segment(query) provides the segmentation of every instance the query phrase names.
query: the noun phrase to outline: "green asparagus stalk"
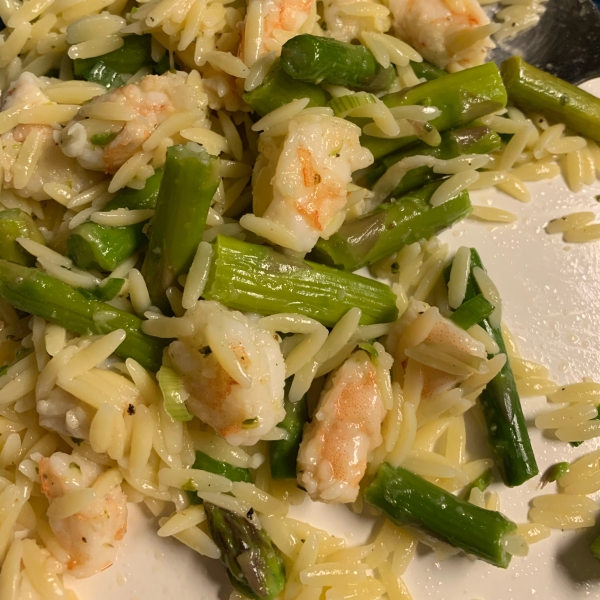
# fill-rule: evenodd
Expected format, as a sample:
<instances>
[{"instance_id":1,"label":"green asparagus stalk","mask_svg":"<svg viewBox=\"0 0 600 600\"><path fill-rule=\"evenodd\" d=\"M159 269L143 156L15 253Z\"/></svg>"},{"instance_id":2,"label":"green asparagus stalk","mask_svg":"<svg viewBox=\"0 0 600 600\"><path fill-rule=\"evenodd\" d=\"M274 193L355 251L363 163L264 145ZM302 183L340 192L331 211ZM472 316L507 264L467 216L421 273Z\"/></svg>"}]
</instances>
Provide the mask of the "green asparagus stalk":
<instances>
[{"instance_id":1,"label":"green asparagus stalk","mask_svg":"<svg viewBox=\"0 0 600 600\"><path fill-rule=\"evenodd\" d=\"M253 483L249 469L239 467L214 459L203 452L197 450L195 454L195 461L192 468L202 470L224 476L232 481ZM190 481L190 488L186 490L191 504L196 505L204 503L197 495L195 484Z\"/></svg>"},{"instance_id":2,"label":"green asparagus stalk","mask_svg":"<svg viewBox=\"0 0 600 600\"><path fill-rule=\"evenodd\" d=\"M488 63L439 78L400 92L389 94L381 99L390 108L407 105L424 105L437 107L443 114L430 122L440 133L466 125L474 120L506 107L507 94L499 72L494 63ZM379 159L397 150L404 148L418 140L415 136L392 139L376 138L371 136L363 135L360 142L373 153L375 159Z\"/></svg>"},{"instance_id":3,"label":"green asparagus stalk","mask_svg":"<svg viewBox=\"0 0 600 600\"><path fill-rule=\"evenodd\" d=\"M27 238L32 240L41 244L45 244L45 240L32 218L19 208L0 211L0 258L26 266L35 266L35 258L27 252L17 241L18 238Z\"/></svg>"},{"instance_id":4,"label":"green asparagus stalk","mask_svg":"<svg viewBox=\"0 0 600 600\"><path fill-rule=\"evenodd\" d=\"M495 460L505 484L510 487L518 486L538 474L538 470L514 377L508 359L501 371L486 387L480 397L481 404L487 427L489 444ZM482 293L472 272L475 267L484 268L476 249L471 249L471 272L469 276L465 298L465 303ZM478 323L491 335L498 345L500 353L507 354L501 330L492 326L487 318Z\"/></svg>"},{"instance_id":5,"label":"green asparagus stalk","mask_svg":"<svg viewBox=\"0 0 600 600\"><path fill-rule=\"evenodd\" d=\"M564 123L571 129L587 137L600 141L600 99L593 95L565 81L528 64L520 56L514 56L503 62L501 69L503 79L510 99L518 106L527 110L532 110L558 122Z\"/></svg>"},{"instance_id":6,"label":"green asparagus stalk","mask_svg":"<svg viewBox=\"0 0 600 600\"><path fill-rule=\"evenodd\" d=\"M365 495L366 501L383 512L394 523L401 526L412 526L424 532L495 566L507 568L512 557L504 548L504 538L516 530L516 525L498 512L484 509L471 504L459 498L418 476L400 467L395 468L386 462L379 469L375 480L366 488Z\"/></svg>"},{"instance_id":7,"label":"green asparagus stalk","mask_svg":"<svg viewBox=\"0 0 600 600\"><path fill-rule=\"evenodd\" d=\"M304 424L308 421L308 412L307 395L303 396L298 402L293 403L288 399L287 394L289 390L289 383L286 387L286 396L284 405L286 413L284 420L277 425L286 431L289 436L285 439L270 442L270 463L271 475L273 479L295 479L298 452L302 440Z\"/></svg>"},{"instance_id":8,"label":"green asparagus stalk","mask_svg":"<svg viewBox=\"0 0 600 600\"><path fill-rule=\"evenodd\" d=\"M406 246L422 239L428 239L442 230L461 220L471 212L469 193L465 191L438 207L431 207L429 200L440 184L432 183L393 202L382 204L373 211L358 219L346 223L327 240L320 238L311 255L316 261L341 268L347 271L353 271L390 255Z\"/></svg>"},{"instance_id":9,"label":"green asparagus stalk","mask_svg":"<svg viewBox=\"0 0 600 600\"><path fill-rule=\"evenodd\" d=\"M331 97L327 92L317 85L294 79L284 71L278 59L260 86L249 92L243 94L243 100L252 107L255 112L262 116L296 99L309 98L308 107L326 106Z\"/></svg>"},{"instance_id":10,"label":"green asparagus stalk","mask_svg":"<svg viewBox=\"0 0 600 600\"><path fill-rule=\"evenodd\" d=\"M146 222L120 227L102 225L89 221L74 228L67 238L67 254L79 268L89 270L112 271L124 260L147 243L147 238L143 231ZM158 170L147 180L143 189L137 190L126 188L120 191L102 210L108 211L124 208L132 210L143 209L154 209L163 175L163 170Z\"/></svg>"},{"instance_id":11,"label":"green asparagus stalk","mask_svg":"<svg viewBox=\"0 0 600 600\"><path fill-rule=\"evenodd\" d=\"M227 569L229 579L234 588L244 596L256 600L273 600L283 591L286 575L282 557L264 529L259 530L244 517L211 504L204 503L209 530L212 538L221 551L221 561Z\"/></svg>"},{"instance_id":12,"label":"green asparagus stalk","mask_svg":"<svg viewBox=\"0 0 600 600\"><path fill-rule=\"evenodd\" d=\"M489 317L495 307L482 295L477 295L465 302L451 315L450 320L463 329L468 329L474 325L479 323L485 318Z\"/></svg>"},{"instance_id":13,"label":"green asparagus stalk","mask_svg":"<svg viewBox=\"0 0 600 600\"><path fill-rule=\"evenodd\" d=\"M426 61L419 63L411 61L410 64L415 74L419 78L423 78L429 81L448 75L449 74L445 71Z\"/></svg>"},{"instance_id":14,"label":"green asparagus stalk","mask_svg":"<svg viewBox=\"0 0 600 600\"><path fill-rule=\"evenodd\" d=\"M415 145L406 150L391 154L383 158L380 167L372 171L367 177L367 183L372 185L388 169L405 158L416 156L429 156L444 160L448 160L459 156L471 154L489 154L499 149L501 145L501 137L486 126L471 124L467 127L446 132L441 136L442 140L439 146L433 147L423 142ZM431 167L424 166L410 170L402 179L391 193L391 197L396 198L416 189L420 188L428 183L441 179L444 175L436 174Z\"/></svg>"},{"instance_id":15,"label":"green asparagus stalk","mask_svg":"<svg viewBox=\"0 0 600 600\"><path fill-rule=\"evenodd\" d=\"M476 488L483 492L493 483L494 479L492 469L487 469L484 473L475 479L467 485L463 491L463 498L467 501L469 500L472 490Z\"/></svg>"},{"instance_id":16,"label":"green asparagus stalk","mask_svg":"<svg viewBox=\"0 0 600 600\"><path fill-rule=\"evenodd\" d=\"M249 469L235 466L215 459L205 453L200 451L196 451L196 457L192 468L206 471L223 476L235 482L244 482L253 483Z\"/></svg>"},{"instance_id":17,"label":"green asparagus stalk","mask_svg":"<svg viewBox=\"0 0 600 600\"><path fill-rule=\"evenodd\" d=\"M18 309L52 322L80 335L106 334L118 329L125 329L126 338L115 353L124 358L133 358L150 371L156 371L160 368L163 350L167 341L145 335L141 330L141 320L136 316L117 309L107 304L87 297L67 284L36 269L25 267L0 259L0 296Z\"/></svg>"},{"instance_id":18,"label":"green asparagus stalk","mask_svg":"<svg viewBox=\"0 0 600 600\"><path fill-rule=\"evenodd\" d=\"M124 85L125 79L120 75L131 75L143 68L154 64L151 54L152 35L148 34L143 35L131 35L123 37L124 45L118 49L97 57L82 59L74 59L73 64L73 71L76 79L83 79L100 83L109 89L113 89Z\"/></svg>"},{"instance_id":19,"label":"green asparagus stalk","mask_svg":"<svg viewBox=\"0 0 600 600\"><path fill-rule=\"evenodd\" d=\"M371 92L385 92L390 88L396 77L396 71L392 65L386 69L379 64L370 50L363 46L338 41L332 38L319 37L303 33L292 38L283 45L281 53L281 64L285 72L294 79L317 84L324 83L343 86L356 90Z\"/></svg>"},{"instance_id":20,"label":"green asparagus stalk","mask_svg":"<svg viewBox=\"0 0 600 600\"><path fill-rule=\"evenodd\" d=\"M167 152L164 174L158 195L148 249L143 266L143 272L153 304L165 312L169 312L170 308L165 291L175 283L178 277L189 269L202 238L210 205L220 181L220 163L219 159L207 153L201 146L189 144L170 147Z\"/></svg>"},{"instance_id":21,"label":"green asparagus stalk","mask_svg":"<svg viewBox=\"0 0 600 600\"><path fill-rule=\"evenodd\" d=\"M295 312L314 318L330 328L353 306L362 309L361 325L394 321L397 317L395 297L388 285L370 279L281 254L266 246L259 246L224 236L219 236L214 244L213 259L204 293L206 299L218 301L231 308L267 315L283 312Z\"/></svg>"}]
</instances>

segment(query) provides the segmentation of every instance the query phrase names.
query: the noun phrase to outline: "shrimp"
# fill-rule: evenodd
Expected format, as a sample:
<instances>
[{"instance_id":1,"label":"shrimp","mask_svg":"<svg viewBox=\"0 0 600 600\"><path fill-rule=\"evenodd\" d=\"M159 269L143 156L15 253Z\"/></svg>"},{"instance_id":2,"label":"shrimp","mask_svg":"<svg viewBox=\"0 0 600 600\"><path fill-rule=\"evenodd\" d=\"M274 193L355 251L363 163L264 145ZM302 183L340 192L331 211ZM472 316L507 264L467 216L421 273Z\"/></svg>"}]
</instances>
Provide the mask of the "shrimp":
<instances>
[{"instance_id":1,"label":"shrimp","mask_svg":"<svg viewBox=\"0 0 600 600\"><path fill-rule=\"evenodd\" d=\"M301 33L311 33L317 20L316 5L316 0L249 0L247 14L243 27L242 42L240 46L240 57L249 67L261 56L272 51L280 53L282 45L291 38Z\"/></svg>"},{"instance_id":2,"label":"shrimp","mask_svg":"<svg viewBox=\"0 0 600 600\"><path fill-rule=\"evenodd\" d=\"M359 484L366 471L369 454L382 443L381 425L386 413L377 379L375 366L367 353L361 350L356 352L330 377L316 410L312 422L305 426L304 435L298 455L298 481L313 499L331 503L349 503L355 501L359 492Z\"/></svg>"},{"instance_id":3,"label":"shrimp","mask_svg":"<svg viewBox=\"0 0 600 600\"><path fill-rule=\"evenodd\" d=\"M100 180L96 174L87 172L74 160L57 151L57 144L54 138L58 132L59 126L27 124L17 126L0 136L0 143L2 147L2 155L0 162L4 177L4 187L15 189L20 196L32 198L36 200L47 200L51 197L43 190L44 184L69 182L75 193L79 193ZM55 104L43 93L43 88L52 81L47 78L39 78L25 71L10 87L6 95L2 110L16 109L23 110L39 106ZM33 172L26 181L20 181L16 175L18 159L26 139L32 135L36 137L35 145L39 150L39 156Z\"/></svg>"},{"instance_id":4,"label":"shrimp","mask_svg":"<svg viewBox=\"0 0 600 600\"><path fill-rule=\"evenodd\" d=\"M360 145L360 128L346 120L331 116L309 114L296 117L290 121L288 133L280 153L273 153L270 160L257 160L257 169L263 169L274 174L272 187L273 199L262 215L246 215L239 221L242 226L280 245L298 252L309 252L320 238L330 235L343 223L348 196L347 187L352 180L352 173L373 163L372 153ZM253 191L255 198L263 192L255 185ZM284 232L278 236L268 234L273 229ZM261 174L255 171L255 181L261 178Z\"/></svg>"},{"instance_id":5,"label":"shrimp","mask_svg":"<svg viewBox=\"0 0 600 600\"><path fill-rule=\"evenodd\" d=\"M393 30L398 37L412 46L426 59L443 68L457 64L464 69L481 64L485 61L488 51L496 46L488 36L464 48L453 47L457 33L487 25L491 22L477 0L389 0L389 5L394 21Z\"/></svg>"},{"instance_id":6,"label":"shrimp","mask_svg":"<svg viewBox=\"0 0 600 600\"><path fill-rule=\"evenodd\" d=\"M127 515L126 496L117 484L103 496L95 499L83 510L63 519L49 519L49 523L59 543L69 555L68 572L78 578L88 577L111 566L116 558L119 543L124 537L127 527ZM90 488L102 473L102 467L75 453L68 455L58 451L48 458L42 458L39 463L39 473L41 488L51 505L53 501L77 490Z\"/></svg>"},{"instance_id":7,"label":"shrimp","mask_svg":"<svg viewBox=\"0 0 600 600\"><path fill-rule=\"evenodd\" d=\"M172 73L168 72L160 76L150 74L137 83L127 85L97 97L84 109L93 111L93 107L107 103L116 104L132 111L135 116L121 125L117 122L90 118L83 118L79 115L65 127L60 137L60 142L63 153L70 157L76 158L84 168L113 174L130 158L138 151L158 126L173 114L180 112L197 111L197 121L188 125L202 127L207 126L208 99L205 93L187 84L187 74L182 72ZM101 133L116 136L105 146L94 145L91 140L92 136Z\"/></svg>"},{"instance_id":8,"label":"shrimp","mask_svg":"<svg viewBox=\"0 0 600 600\"><path fill-rule=\"evenodd\" d=\"M278 341L269 333L259 328L251 319L236 311L231 311L214 301L201 301L187 315L194 324L194 332L191 336L172 343L169 347L168 352L176 371L182 376L185 390L190 395L186 402L190 411L233 445L252 445L261 439L265 439L285 416L283 398L285 367Z\"/></svg>"},{"instance_id":9,"label":"shrimp","mask_svg":"<svg viewBox=\"0 0 600 600\"><path fill-rule=\"evenodd\" d=\"M487 355L484 344L470 336L468 332L458 327L448 319L439 315L425 339L419 342L429 342L441 344L448 346L477 358L486 359ZM406 364L406 339L403 339L403 334L429 307L426 303L411 300L409 306L388 337L386 348L394 357L396 361ZM423 376L423 385L421 397L426 400L442 394L460 384L468 378L470 374L453 374L425 365L421 365Z\"/></svg>"},{"instance_id":10,"label":"shrimp","mask_svg":"<svg viewBox=\"0 0 600 600\"><path fill-rule=\"evenodd\" d=\"M340 41L351 42L359 38L359 33L363 31L385 32L391 27L390 11L384 6L373 0L361 0L357 2L353 0L323 0L323 18L326 28L324 34ZM370 7L375 14L358 16L355 12L358 7L366 12Z\"/></svg>"}]
</instances>

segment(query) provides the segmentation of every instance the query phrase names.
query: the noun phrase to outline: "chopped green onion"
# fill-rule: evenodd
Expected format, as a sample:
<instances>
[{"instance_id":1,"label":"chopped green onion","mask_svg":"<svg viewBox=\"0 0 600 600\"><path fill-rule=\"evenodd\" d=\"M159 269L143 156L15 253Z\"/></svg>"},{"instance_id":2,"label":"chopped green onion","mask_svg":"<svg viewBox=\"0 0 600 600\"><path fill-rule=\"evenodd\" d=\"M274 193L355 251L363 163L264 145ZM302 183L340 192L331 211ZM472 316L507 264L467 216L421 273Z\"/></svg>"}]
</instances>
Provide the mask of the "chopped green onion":
<instances>
[{"instance_id":1,"label":"chopped green onion","mask_svg":"<svg viewBox=\"0 0 600 600\"><path fill-rule=\"evenodd\" d=\"M188 421L192 419L192 415L188 411L184 401L188 395L183 386L180 376L172 369L168 367L162 366L158 372L157 377L160 389L163 394L165 411L176 421Z\"/></svg>"},{"instance_id":2,"label":"chopped green onion","mask_svg":"<svg viewBox=\"0 0 600 600\"><path fill-rule=\"evenodd\" d=\"M93 145L102 147L107 145L116 138L117 134L116 132L101 132L103 133L98 133L91 136L90 141Z\"/></svg>"},{"instance_id":3,"label":"chopped green onion","mask_svg":"<svg viewBox=\"0 0 600 600\"><path fill-rule=\"evenodd\" d=\"M467 330L474 325L480 323L483 319L487 317L494 311L494 306L481 294L478 295L465 302L451 315L450 320L463 329Z\"/></svg>"},{"instance_id":4,"label":"chopped green onion","mask_svg":"<svg viewBox=\"0 0 600 600\"><path fill-rule=\"evenodd\" d=\"M349 113L358 108L371 104L375 104L377 101L376 97L372 94L364 92L359 92L354 94L350 94L334 98L327 104L333 111L335 115L342 118L346 117Z\"/></svg>"},{"instance_id":5,"label":"chopped green onion","mask_svg":"<svg viewBox=\"0 0 600 600\"><path fill-rule=\"evenodd\" d=\"M569 470L570 464L567 462L561 462L550 466L541 478L542 488L548 484L556 481L562 477Z\"/></svg>"}]
</instances>

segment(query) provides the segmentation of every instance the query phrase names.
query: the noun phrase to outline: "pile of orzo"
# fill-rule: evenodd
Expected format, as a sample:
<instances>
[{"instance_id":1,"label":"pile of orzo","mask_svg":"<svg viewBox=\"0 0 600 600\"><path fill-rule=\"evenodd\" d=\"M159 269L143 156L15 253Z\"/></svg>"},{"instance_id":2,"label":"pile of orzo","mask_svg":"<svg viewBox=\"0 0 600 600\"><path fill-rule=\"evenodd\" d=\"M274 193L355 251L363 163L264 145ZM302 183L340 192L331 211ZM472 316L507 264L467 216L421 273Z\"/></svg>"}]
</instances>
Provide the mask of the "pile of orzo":
<instances>
[{"instance_id":1,"label":"pile of orzo","mask_svg":"<svg viewBox=\"0 0 600 600\"><path fill-rule=\"evenodd\" d=\"M600 490L600 451L590 452L586 442L600 437L600 384L589 380L559 386L546 367L522 357L503 319L501 293L476 250L462 245L453 256L438 234L466 218L503 225L518 220L514 212L470 201L479 191L494 188L520 202L533 200L527 183L563 176L574 193L595 183L600 171L600 100L513 57L499 69L485 58L494 44L536 25L544 9L543 0L247 0L7 0L0 3L0 410L0 600L76 599L65 575L87 578L113 565L127 532L128 505L142 505L161 537L173 537L206 558L222 561L234 590L230 598L268 600L411 599L402 578L421 543L433 549L440 561L462 552L503 569L555 529L592 528L600 505L591 497ZM540 476L520 398L544 395L554 407L534 420L559 445L582 445L577 461L556 463L541 479L556 490L532 498L528 521L517 524L502 514L495 481L513 488ZM293 516L296 506L318 503L348 504L355 513L378 517L370 540L359 547ZM594 211L571 213L546 224L571 244L600 239ZM472 449L475 437L487 440L487 451ZM589 551L600 558L600 538ZM481 6L494 9L494 22Z\"/></svg>"}]
</instances>

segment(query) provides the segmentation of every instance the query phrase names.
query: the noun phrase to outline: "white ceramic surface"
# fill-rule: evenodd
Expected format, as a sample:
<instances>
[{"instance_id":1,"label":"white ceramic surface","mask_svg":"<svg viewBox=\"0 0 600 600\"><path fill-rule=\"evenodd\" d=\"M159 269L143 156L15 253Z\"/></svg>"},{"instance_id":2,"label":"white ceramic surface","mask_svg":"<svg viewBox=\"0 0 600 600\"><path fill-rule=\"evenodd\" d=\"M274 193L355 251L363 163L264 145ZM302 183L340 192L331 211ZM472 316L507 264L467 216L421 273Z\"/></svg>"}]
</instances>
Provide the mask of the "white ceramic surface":
<instances>
[{"instance_id":1,"label":"white ceramic surface","mask_svg":"<svg viewBox=\"0 0 600 600\"><path fill-rule=\"evenodd\" d=\"M489 203L518 213L517 224L496 226L472 221L461 223L442 237L454 250L463 244L476 247L502 295L505 321L517 336L522 355L549 365L554 379L560 383L575 382L588 375L600 382L600 242L581 245L565 245L559 235L547 235L543 228L549 220L579 210L593 210L600 220L599 184L578 194L571 193L560 179L531 185L534 199L527 205L496 193L480 192L472 195L475 204ZM595 532L552 533L551 538L533 546L527 559L515 558L507 572L460 555L438 564L431 552L422 552L409 568L405 578L415 600L518 600L532 598L548 600L575 600L600 597L600 563L590 556L589 547ZM174 540L158 538L155 534L156 522L137 507L131 507L129 529L118 561L111 569L90 579L72 583L82 600L227 600L230 589L219 562L201 558ZM368 517L358 517L345 508L307 504L292 513L336 534L346 536L352 545L365 541L371 532L372 522ZM532 428L533 443L541 472L554 463L592 450L600 443L591 441L576 449L546 437ZM495 483L501 499L501 510L517 522L525 522L529 498L538 492L539 477L512 491ZM544 398L523 401L526 416L531 423L535 414L548 408ZM600 96L600 79L584 86Z\"/></svg>"}]
</instances>

